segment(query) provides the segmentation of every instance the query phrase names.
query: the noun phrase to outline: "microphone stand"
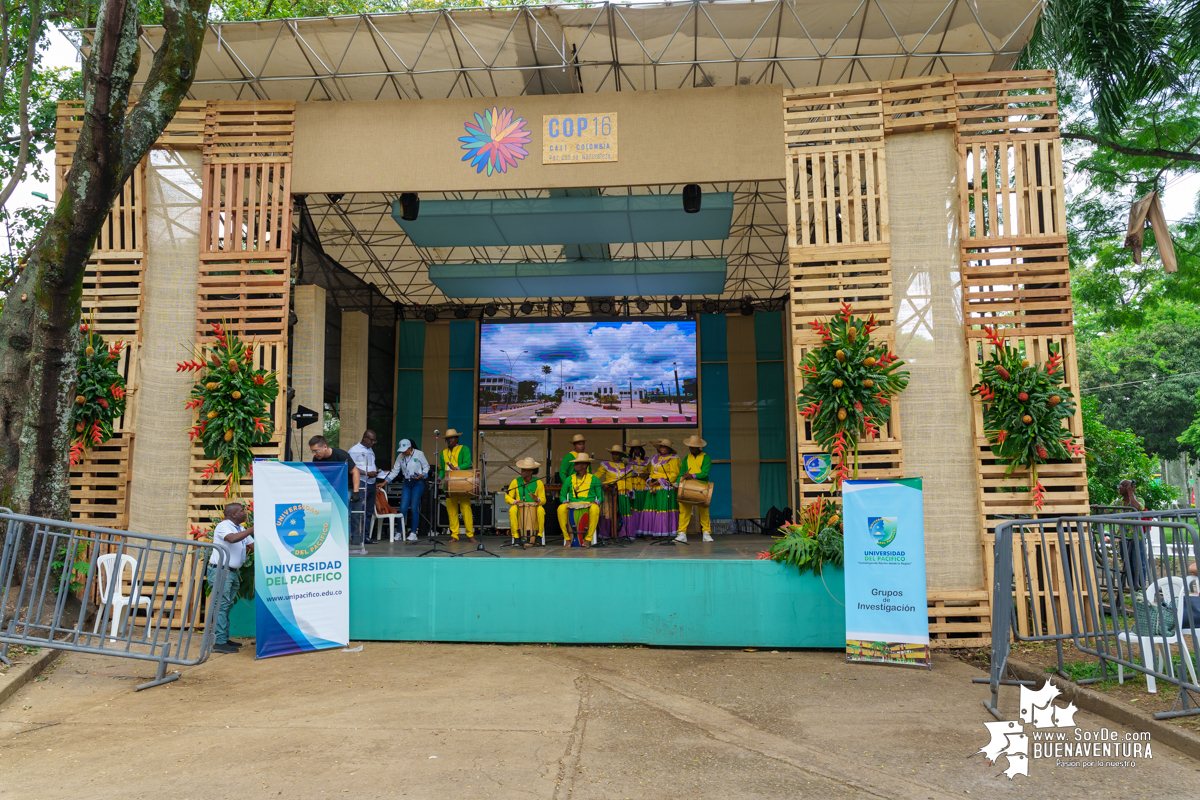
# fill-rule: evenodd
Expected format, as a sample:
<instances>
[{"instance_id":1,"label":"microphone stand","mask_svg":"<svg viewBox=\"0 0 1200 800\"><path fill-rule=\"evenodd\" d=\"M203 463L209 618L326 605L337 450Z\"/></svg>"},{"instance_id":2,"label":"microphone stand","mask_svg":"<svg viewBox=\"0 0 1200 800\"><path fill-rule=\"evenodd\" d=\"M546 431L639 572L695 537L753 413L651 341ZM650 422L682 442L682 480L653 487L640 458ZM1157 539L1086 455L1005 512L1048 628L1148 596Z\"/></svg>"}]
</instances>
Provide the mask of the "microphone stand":
<instances>
[{"instance_id":1,"label":"microphone stand","mask_svg":"<svg viewBox=\"0 0 1200 800\"><path fill-rule=\"evenodd\" d=\"M453 557L461 557L478 551L494 557L499 557L499 555L487 549L483 541L483 532L486 526L482 525L483 512L486 501L487 491L486 460L485 448L483 442L484 434L480 431L479 436L481 487L482 498L480 505L480 512L479 541L474 550L451 553ZM493 524L490 529L495 532L495 508L493 499Z\"/></svg>"},{"instance_id":2,"label":"microphone stand","mask_svg":"<svg viewBox=\"0 0 1200 800\"><path fill-rule=\"evenodd\" d=\"M441 543L438 538L439 532L439 512L438 507L441 481L435 468L434 473L432 504L432 515L428 541L432 542L432 547L416 556L418 557L439 553L453 556L457 554L445 549L438 549ZM441 456L440 451L440 431L435 429L435 463L440 463Z\"/></svg>"}]
</instances>

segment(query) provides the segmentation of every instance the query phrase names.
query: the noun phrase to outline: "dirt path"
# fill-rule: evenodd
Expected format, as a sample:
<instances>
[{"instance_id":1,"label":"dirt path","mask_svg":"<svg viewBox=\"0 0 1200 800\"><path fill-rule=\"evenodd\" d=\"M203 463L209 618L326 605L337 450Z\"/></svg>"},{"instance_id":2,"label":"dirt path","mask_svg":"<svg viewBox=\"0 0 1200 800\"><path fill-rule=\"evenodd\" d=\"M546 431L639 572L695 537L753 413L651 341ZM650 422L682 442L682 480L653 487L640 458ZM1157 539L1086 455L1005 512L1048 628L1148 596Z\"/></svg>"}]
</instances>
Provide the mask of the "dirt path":
<instances>
[{"instance_id":1,"label":"dirt path","mask_svg":"<svg viewBox=\"0 0 1200 800\"><path fill-rule=\"evenodd\" d=\"M983 686L969 684L981 672L955 659L938 657L933 672L845 664L841 653L367 643L361 653L335 651L254 662L250 653L215 657L172 684L135 694L131 687L153 670L117 659L72 655L45 681L29 685L0 709L0 798L281 797L544 798L548 800L634 798L971 797L1097 797L1194 798L1200 794L1200 764L1158 745L1151 762L1123 770L1057 769L1052 761L1032 763L1029 777L1011 781L976 753L988 740ZM1119 727L1081 713L1075 719L1086 730ZM1004 696L1015 715L1016 690Z\"/></svg>"}]
</instances>

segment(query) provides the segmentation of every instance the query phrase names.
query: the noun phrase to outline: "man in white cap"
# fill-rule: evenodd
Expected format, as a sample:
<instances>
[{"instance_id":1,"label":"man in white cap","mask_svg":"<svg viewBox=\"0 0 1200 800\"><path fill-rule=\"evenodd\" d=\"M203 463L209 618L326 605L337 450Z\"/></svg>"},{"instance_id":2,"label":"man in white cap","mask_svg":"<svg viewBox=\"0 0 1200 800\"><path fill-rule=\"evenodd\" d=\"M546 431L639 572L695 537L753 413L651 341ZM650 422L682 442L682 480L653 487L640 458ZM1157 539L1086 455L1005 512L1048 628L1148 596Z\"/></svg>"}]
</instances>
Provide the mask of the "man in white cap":
<instances>
[{"instance_id":1,"label":"man in white cap","mask_svg":"<svg viewBox=\"0 0 1200 800\"><path fill-rule=\"evenodd\" d=\"M430 466L423 452L414 448L410 439L402 439L399 444L396 459L392 469L382 479L383 484L389 483L399 476L402 482L399 512L407 521L408 541L416 541L418 537L420 504Z\"/></svg>"},{"instance_id":2,"label":"man in white cap","mask_svg":"<svg viewBox=\"0 0 1200 800\"><path fill-rule=\"evenodd\" d=\"M470 470L474 467L470 447L459 444L460 433L455 428L450 428L445 433L446 447L439 455L438 477L443 483L443 489L446 485L447 472L453 470ZM468 540L474 541L473 513L471 503L472 497L466 494L458 495L447 494L445 500L452 540L457 540L459 535L459 513L461 512Z\"/></svg>"},{"instance_id":3,"label":"man in white cap","mask_svg":"<svg viewBox=\"0 0 1200 800\"><path fill-rule=\"evenodd\" d=\"M520 471L520 477L512 479L506 491L505 498L510 505L509 514L512 537L516 540L521 539L520 508L517 503L533 503L537 504L536 513L537 529L534 534L544 545L544 529L546 496L544 483L533 476L541 464L528 457L517 462L516 466ZM522 546L534 543L531 541L522 541Z\"/></svg>"},{"instance_id":4,"label":"man in white cap","mask_svg":"<svg viewBox=\"0 0 1200 800\"><path fill-rule=\"evenodd\" d=\"M574 474L573 463L577 456L584 453L586 446L586 437L582 434L575 434L572 438L572 450L567 452L564 456L560 464L559 474L563 485L568 485L571 474Z\"/></svg>"},{"instance_id":5,"label":"man in white cap","mask_svg":"<svg viewBox=\"0 0 1200 800\"><path fill-rule=\"evenodd\" d=\"M691 435L684 443L689 449L689 453L686 457L680 480L693 479L708 482L711 465L711 459L702 449L707 443L696 435ZM693 507L698 507L700 524L704 542L712 542L710 514L707 506L679 501L679 517L677 541L687 543L686 531L689 524Z\"/></svg>"}]
</instances>

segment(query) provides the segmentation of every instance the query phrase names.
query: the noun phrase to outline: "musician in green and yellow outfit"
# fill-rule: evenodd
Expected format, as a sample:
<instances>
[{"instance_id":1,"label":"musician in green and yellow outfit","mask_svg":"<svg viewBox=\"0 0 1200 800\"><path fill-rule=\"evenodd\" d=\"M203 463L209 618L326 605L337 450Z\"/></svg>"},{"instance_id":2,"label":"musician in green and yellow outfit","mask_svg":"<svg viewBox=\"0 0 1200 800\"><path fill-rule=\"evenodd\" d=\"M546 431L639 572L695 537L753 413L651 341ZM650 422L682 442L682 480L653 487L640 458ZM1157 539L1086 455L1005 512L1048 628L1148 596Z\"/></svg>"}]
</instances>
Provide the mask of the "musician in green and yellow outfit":
<instances>
[{"instance_id":1,"label":"musician in green and yellow outfit","mask_svg":"<svg viewBox=\"0 0 1200 800\"><path fill-rule=\"evenodd\" d=\"M578 455L583 454L586 448L586 439L584 435L580 434L575 434L572 438L572 450L567 452L563 457L560 464L559 473L562 484L565 486L569 484L569 480L574 471L572 466L573 462Z\"/></svg>"},{"instance_id":2,"label":"musician in green and yellow outfit","mask_svg":"<svg viewBox=\"0 0 1200 800\"><path fill-rule=\"evenodd\" d=\"M443 491L446 487L446 473L450 470L469 470L473 468L472 452L468 446L459 444L460 433L452 428L446 431L445 439L447 447L439 453L438 466L438 476L442 483ZM460 510L465 525L467 538L474 542L473 514L470 495L446 495L445 502L452 539L457 540L459 535L459 516Z\"/></svg>"},{"instance_id":3,"label":"musician in green and yellow outfit","mask_svg":"<svg viewBox=\"0 0 1200 800\"><path fill-rule=\"evenodd\" d=\"M585 453L578 453L573 461L574 472L563 485L560 495L561 504L558 509L558 519L564 538L564 546L568 546L572 539L569 512L574 510L577 515L585 509L570 509L567 503L586 502L590 504L586 510L587 516L587 534L581 545L588 548L593 543L599 518L599 505L602 499L601 480L589 471L593 460Z\"/></svg>"},{"instance_id":4,"label":"musician in green and yellow outfit","mask_svg":"<svg viewBox=\"0 0 1200 800\"><path fill-rule=\"evenodd\" d=\"M693 479L708 482L711 468L711 459L702 449L707 443L694 434L683 442L690 450L684 461L680 480ZM693 504L679 501L679 510L678 534L675 541L687 543L686 531L690 521ZM704 541L712 543L710 514L707 506L696 504L699 508L699 519Z\"/></svg>"},{"instance_id":5,"label":"musician in green and yellow outfit","mask_svg":"<svg viewBox=\"0 0 1200 800\"><path fill-rule=\"evenodd\" d=\"M516 466L520 471L520 477L510 482L505 495L506 502L510 505L509 514L511 526L511 534L514 539L521 539L520 510L516 503L537 503L537 537L544 542L544 532L546 495L544 482L534 477L535 471L542 465L529 457L517 462Z\"/></svg>"}]
</instances>

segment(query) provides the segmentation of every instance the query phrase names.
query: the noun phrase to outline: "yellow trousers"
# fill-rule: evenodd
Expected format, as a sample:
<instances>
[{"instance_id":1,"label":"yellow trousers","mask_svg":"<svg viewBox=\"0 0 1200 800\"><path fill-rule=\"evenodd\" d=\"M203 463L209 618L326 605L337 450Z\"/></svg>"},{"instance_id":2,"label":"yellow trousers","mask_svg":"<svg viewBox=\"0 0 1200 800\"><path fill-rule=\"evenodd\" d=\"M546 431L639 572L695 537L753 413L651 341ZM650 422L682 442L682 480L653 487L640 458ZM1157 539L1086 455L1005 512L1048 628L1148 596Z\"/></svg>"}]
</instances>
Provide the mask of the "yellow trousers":
<instances>
[{"instance_id":1,"label":"yellow trousers","mask_svg":"<svg viewBox=\"0 0 1200 800\"><path fill-rule=\"evenodd\" d=\"M690 522L693 504L689 504L681 503L679 507L679 520L678 533L685 533ZM702 532L711 533L711 526L709 508L705 506L695 506L699 508L699 520Z\"/></svg>"},{"instance_id":2,"label":"yellow trousers","mask_svg":"<svg viewBox=\"0 0 1200 800\"><path fill-rule=\"evenodd\" d=\"M586 538L588 542L594 542L596 529L599 521L599 507L596 503L589 504L588 515L588 529ZM558 518L561 530L563 534L564 542L569 542L571 538L572 532L568 517L569 508L567 504L563 504L558 507Z\"/></svg>"},{"instance_id":3,"label":"yellow trousers","mask_svg":"<svg viewBox=\"0 0 1200 800\"><path fill-rule=\"evenodd\" d=\"M511 526L511 534L513 538L519 538L521 534L519 521L520 514L520 510L516 505L509 508L509 515ZM544 525L545 511L544 507L539 506L537 509L537 534L540 538L544 533Z\"/></svg>"},{"instance_id":4,"label":"yellow trousers","mask_svg":"<svg viewBox=\"0 0 1200 800\"><path fill-rule=\"evenodd\" d=\"M451 536L456 539L459 534L459 512L461 511L466 530L467 537L474 537L473 516L470 496L465 495L449 495L445 498Z\"/></svg>"}]
</instances>

